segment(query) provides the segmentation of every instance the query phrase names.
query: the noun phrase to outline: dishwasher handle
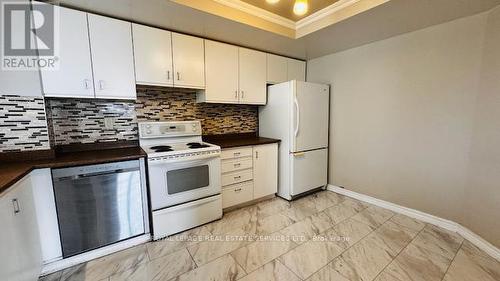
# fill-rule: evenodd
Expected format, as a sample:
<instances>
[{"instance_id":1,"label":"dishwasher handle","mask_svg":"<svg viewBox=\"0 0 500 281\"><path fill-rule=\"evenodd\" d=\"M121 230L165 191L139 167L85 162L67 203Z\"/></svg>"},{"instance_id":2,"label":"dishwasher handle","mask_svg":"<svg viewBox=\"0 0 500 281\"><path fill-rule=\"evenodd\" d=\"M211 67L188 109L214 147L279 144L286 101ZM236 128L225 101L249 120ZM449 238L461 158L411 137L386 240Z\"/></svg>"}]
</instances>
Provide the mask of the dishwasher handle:
<instances>
[{"instance_id":1,"label":"dishwasher handle","mask_svg":"<svg viewBox=\"0 0 500 281\"><path fill-rule=\"evenodd\" d=\"M137 171L138 172L141 170L137 167L133 167L135 168L121 169L120 169L105 171L91 173L81 174L56 178L53 179L56 181L74 180L77 179L88 178L92 177L109 175L123 173L132 172Z\"/></svg>"}]
</instances>

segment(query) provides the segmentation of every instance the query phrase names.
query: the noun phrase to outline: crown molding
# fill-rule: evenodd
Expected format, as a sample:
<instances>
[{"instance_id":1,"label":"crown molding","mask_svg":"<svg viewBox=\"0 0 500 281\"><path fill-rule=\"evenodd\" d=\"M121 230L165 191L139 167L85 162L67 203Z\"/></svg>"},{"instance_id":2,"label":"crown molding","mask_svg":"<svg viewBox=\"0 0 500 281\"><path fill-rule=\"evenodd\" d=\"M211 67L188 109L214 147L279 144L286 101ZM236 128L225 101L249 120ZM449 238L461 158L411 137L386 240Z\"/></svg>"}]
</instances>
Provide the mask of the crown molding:
<instances>
[{"instance_id":1,"label":"crown molding","mask_svg":"<svg viewBox=\"0 0 500 281\"><path fill-rule=\"evenodd\" d=\"M322 19L347 7L363 0L340 0L336 2L310 15L296 22L295 23L295 29L298 29Z\"/></svg>"},{"instance_id":2,"label":"crown molding","mask_svg":"<svg viewBox=\"0 0 500 281\"><path fill-rule=\"evenodd\" d=\"M294 29L296 28L296 22L268 11L264 9L260 8L239 0L212 0L218 3L238 10L249 14L263 19L283 26L284 27Z\"/></svg>"}]
</instances>

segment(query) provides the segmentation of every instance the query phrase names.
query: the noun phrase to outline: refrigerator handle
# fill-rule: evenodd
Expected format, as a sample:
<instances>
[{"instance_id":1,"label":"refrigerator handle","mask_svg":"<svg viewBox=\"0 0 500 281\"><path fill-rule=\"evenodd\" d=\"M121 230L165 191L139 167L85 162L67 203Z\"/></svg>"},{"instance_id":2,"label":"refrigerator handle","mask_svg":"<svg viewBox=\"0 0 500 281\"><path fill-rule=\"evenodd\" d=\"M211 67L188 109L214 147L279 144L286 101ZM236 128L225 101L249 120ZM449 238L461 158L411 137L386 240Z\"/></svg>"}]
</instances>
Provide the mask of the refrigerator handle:
<instances>
[{"instance_id":1,"label":"refrigerator handle","mask_svg":"<svg viewBox=\"0 0 500 281\"><path fill-rule=\"evenodd\" d=\"M294 134L296 138L299 132L300 118L300 110L298 102L296 98L294 99L294 103L296 110L296 127L294 133Z\"/></svg>"}]
</instances>

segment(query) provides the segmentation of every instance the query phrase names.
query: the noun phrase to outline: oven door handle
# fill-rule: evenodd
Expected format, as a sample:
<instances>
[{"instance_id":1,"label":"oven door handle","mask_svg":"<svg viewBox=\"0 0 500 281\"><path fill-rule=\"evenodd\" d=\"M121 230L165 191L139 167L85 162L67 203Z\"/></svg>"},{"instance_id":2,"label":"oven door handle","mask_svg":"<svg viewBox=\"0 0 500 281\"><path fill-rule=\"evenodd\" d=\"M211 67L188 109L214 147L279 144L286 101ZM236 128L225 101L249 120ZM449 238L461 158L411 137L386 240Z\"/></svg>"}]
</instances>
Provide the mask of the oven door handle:
<instances>
[{"instance_id":1,"label":"oven door handle","mask_svg":"<svg viewBox=\"0 0 500 281\"><path fill-rule=\"evenodd\" d=\"M216 155L208 155L195 157L191 157L186 159L181 159L177 158L171 159L162 160L164 159L153 161L155 160L148 159L148 165L159 165L167 163L171 163L180 164L185 165L183 164L200 163L204 163L216 158L220 157L219 153Z\"/></svg>"}]
</instances>

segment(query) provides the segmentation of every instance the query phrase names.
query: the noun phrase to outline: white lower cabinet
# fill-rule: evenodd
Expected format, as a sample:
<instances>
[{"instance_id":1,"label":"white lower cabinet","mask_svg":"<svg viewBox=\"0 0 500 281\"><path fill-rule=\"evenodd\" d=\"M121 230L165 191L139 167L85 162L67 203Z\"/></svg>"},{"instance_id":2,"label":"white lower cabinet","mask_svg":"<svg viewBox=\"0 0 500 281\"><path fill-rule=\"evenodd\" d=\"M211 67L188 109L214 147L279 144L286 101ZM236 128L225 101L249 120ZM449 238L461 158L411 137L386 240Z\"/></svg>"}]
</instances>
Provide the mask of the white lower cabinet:
<instances>
[{"instance_id":1,"label":"white lower cabinet","mask_svg":"<svg viewBox=\"0 0 500 281\"><path fill-rule=\"evenodd\" d=\"M254 155L253 159L254 181L254 197L259 198L273 194L277 192L278 179L277 175L278 171L278 151L277 146L278 146L275 142L274 144L270 144L255 146L253 150Z\"/></svg>"},{"instance_id":2,"label":"white lower cabinet","mask_svg":"<svg viewBox=\"0 0 500 281\"><path fill-rule=\"evenodd\" d=\"M0 195L0 224L4 230L0 232L0 280L21 281L37 280L41 269L42 259L40 241L36 212L35 211L32 182L30 176L27 176L11 187L4 194Z\"/></svg>"},{"instance_id":3,"label":"white lower cabinet","mask_svg":"<svg viewBox=\"0 0 500 281\"><path fill-rule=\"evenodd\" d=\"M278 175L278 143L269 144L227 149L222 150L222 159L221 163L222 167L222 202L223 208L227 208L277 193Z\"/></svg>"},{"instance_id":4,"label":"white lower cabinet","mask_svg":"<svg viewBox=\"0 0 500 281\"><path fill-rule=\"evenodd\" d=\"M248 181L241 183L232 185L224 187L222 191L223 202L222 206L225 208L233 206L247 202L253 200L254 196L253 191L253 181Z\"/></svg>"}]
</instances>

